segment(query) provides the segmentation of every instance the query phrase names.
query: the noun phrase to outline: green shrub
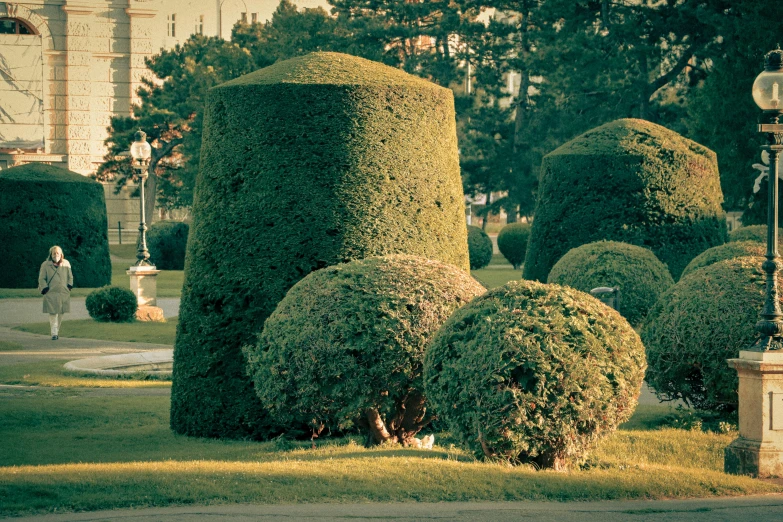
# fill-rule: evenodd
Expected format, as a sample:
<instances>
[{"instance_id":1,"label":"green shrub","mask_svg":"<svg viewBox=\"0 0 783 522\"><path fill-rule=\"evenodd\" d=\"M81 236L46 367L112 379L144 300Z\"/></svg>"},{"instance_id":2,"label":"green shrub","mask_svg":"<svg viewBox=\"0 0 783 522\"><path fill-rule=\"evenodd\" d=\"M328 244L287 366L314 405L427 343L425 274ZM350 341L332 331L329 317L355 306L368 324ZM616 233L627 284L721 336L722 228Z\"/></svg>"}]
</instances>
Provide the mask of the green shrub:
<instances>
[{"instance_id":1,"label":"green shrub","mask_svg":"<svg viewBox=\"0 0 783 522\"><path fill-rule=\"evenodd\" d=\"M648 249L624 243L605 241L600 241L575 248L566 253L554 266L548 275L548 282L568 286L587 293L597 287L616 287L620 288L619 311L633 326L639 325L657 300L674 282L666 266Z\"/></svg>"},{"instance_id":2,"label":"green shrub","mask_svg":"<svg viewBox=\"0 0 783 522\"><path fill-rule=\"evenodd\" d=\"M194 192L193 221L190 234L173 370L171 424L175 432L198 436L263 438L270 435L268 421L246 373L241 347L251 343L269 315L291 287L312 271L342 262L398 252L438 260L468 270L469 265L452 91L387 66L338 53L316 53L280 62L212 89L206 102L201 165Z\"/></svg>"},{"instance_id":3,"label":"green shrub","mask_svg":"<svg viewBox=\"0 0 783 522\"><path fill-rule=\"evenodd\" d=\"M666 400L682 399L689 405L701 410L731 412L737 408L738 373L727 365L726 360L738 357L739 351L750 347L755 337L755 326L764 301L765 277L760 267L764 259L757 257L741 257L718 262L690 273L666 292L651 310L642 328L641 335L647 350L649 365L646 380L660 398Z\"/></svg>"},{"instance_id":4,"label":"green shrub","mask_svg":"<svg viewBox=\"0 0 783 522\"><path fill-rule=\"evenodd\" d=\"M729 232L728 237L730 242L749 241L755 241L760 242L766 245L767 241L767 225L752 225L750 226L744 226ZM779 228L778 232L779 238L783 236L783 229Z\"/></svg>"},{"instance_id":5,"label":"green shrub","mask_svg":"<svg viewBox=\"0 0 783 522\"><path fill-rule=\"evenodd\" d=\"M703 267L708 266L717 262L738 257L753 256L763 257L766 251L766 245L755 241L732 241L728 243L711 248L703 252L693 259L683 271L681 278L696 270Z\"/></svg>"},{"instance_id":6,"label":"green shrub","mask_svg":"<svg viewBox=\"0 0 783 522\"><path fill-rule=\"evenodd\" d=\"M47 258L51 246L60 245L72 266L75 286L84 288L104 286L111 283L111 265L108 241L108 230L103 185L85 176L60 168L38 163L31 163L0 171L0 242L3 246L3 266L8 267L0 271L0 288L36 288L40 264Z\"/></svg>"},{"instance_id":7,"label":"green shrub","mask_svg":"<svg viewBox=\"0 0 783 522\"><path fill-rule=\"evenodd\" d=\"M490 263L493 253L493 246L492 241L486 233L479 227L467 225L468 235L468 244L470 267L472 270L484 268Z\"/></svg>"},{"instance_id":8,"label":"green shrub","mask_svg":"<svg viewBox=\"0 0 783 522\"><path fill-rule=\"evenodd\" d=\"M665 264L676 280L691 259L708 248L726 242L726 225L721 205L722 197L716 157L714 152L663 127L643 120L621 119L591 130L558 148L543 158L536 210L523 272L524 278L545 281L554 263L570 249L599 240L613 240L649 248Z\"/></svg>"},{"instance_id":9,"label":"green shrub","mask_svg":"<svg viewBox=\"0 0 783 522\"><path fill-rule=\"evenodd\" d=\"M133 292L125 288L116 286L106 286L90 293L87 297L85 303L89 315L95 320L101 322L130 322L135 320L135 315L138 308L138 302L136 297Z\"/></svg>"},{"instance_id":10,"label":"green shrub","mask_svg":"<svg viewBox=\"0 0 783 522\"><path fill-rule=\"evenodd\" d=\"M163 221L152 225L147 235L147 244L151 262L160 270L184 270L186 247L189 229L189 225L183 222Z\"/></svg>"},{"instance_id":11,"label":"green shrub","mask_svg":"<svg viewBox=\"0 0 783 522\"><path fill-rule=\"evenodd\" d=\"M502 228L497 238L498 248L502 254L512 265L515 269L519 269L525 258L531 229L531 225L528 223L517 222L508 224Z\"/></svg>"},{"instance_id":12,"label":"green shrub","mask_svg":"<svg viewBox=\"0 0 783 522\"><path fill-rule=\"evenodd\" d=\"M311 273L292 287L266 322L256 345L243 348L255 387L262 404L283 427L309 424L316 433L322 429L343 430L358 425L368 430L375 444L389 441L407 444L429 420L421 380L421 371L425 346L453 311L486 290L468 274L452 265L411 256L395 255L360 260L327 268Z\"/></svg>"},{"instance_id":13,"label":"green shrub","mask_svg":"<svg viewBox=\"0 0 783 522\"><path fill-rule=\"evenodd\" d=\"M633 413L640 391L645 365L644 349L635 331L618 313L591 296L570 288L527 281L514 281L490 291L455 312L436 335L425 356L424 381L428 400L440 418L445 419L450 431L479 457L534 464L544 467L563 468L580 461L595 442L613 431Z\"/></svg>"}]
</instances>

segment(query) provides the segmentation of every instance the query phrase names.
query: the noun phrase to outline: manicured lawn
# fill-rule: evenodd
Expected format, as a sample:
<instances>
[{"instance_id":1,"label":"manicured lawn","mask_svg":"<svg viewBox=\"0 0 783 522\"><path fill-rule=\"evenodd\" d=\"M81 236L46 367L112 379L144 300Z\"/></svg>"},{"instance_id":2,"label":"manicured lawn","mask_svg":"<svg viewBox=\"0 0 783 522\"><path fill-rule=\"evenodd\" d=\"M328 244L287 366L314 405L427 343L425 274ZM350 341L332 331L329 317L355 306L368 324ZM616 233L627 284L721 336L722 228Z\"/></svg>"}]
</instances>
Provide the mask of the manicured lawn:
<instances>
[{"instance_id":1,"label":"manicured lawn","mask_svg":"<svg viewBox=\"0 0 783 522\"><path fill-rule=\"evenodd\" d=\"M150 379L139 377L118 378L114 377L105 377L88 374L80 374L66 371L63 366L69 359L59 359L0 365L0 384L13 385L40 386L58 388L129 388L170 387L170 380Z\"/></svg>"},{"instance_id":2,"label":"manicured lawn","mask_svg":"<svg viewBox=\"0 0 783 522\"><path fill-rule=\"evenodd\" d=\"M513 500L585 500L639 498L674 498L783 492L783 486L722 473L722 450L735 436L669 429L659 430L620 430L594 452L589 468L561 473L479 462L451 444L444 434L436 435L436 448L431 451L387 447L365 449L352 438L320 441L314 450L309 443L265 443L195 439L172 434L168 427L169 398L165 397L89 397L67 392L19 393L0 402L0 494L0 515L73 510L89 510L181 504L323 502ZM668 408L647 406L647 416L664 416Z\"/></svg>"},{"instance_id":3,"label":"manicured lawn","mask_svg":"<svg viewBox=\"0 0 783 522\"><path fill-rule=\"evenodd\" d=\"M0 340L0 352L5 351L16 351L24 349L22 345L12 342Z\"/></svg>"},{"instance_id":4,"label":"manicured lawn","mask_svg":"<svg viewBox=\"0 0 783 522\"><path fill-rule=\"evenodd\" d=\"M484 268L486 269L472 270L470 274L488 289L490 289L501 286L509 281L522 279L521 270L513 270L513 268L503 269L496 269Z\"/></svg>"},{"instance_id":5,"label":"manicured lawn","mask_svg":"<svg viewBox=\"0 0 783 522\"><path fill-rule=\"evenodd\" d=\"M176 328L178 318L168 318L166 323L146 322L118 323L102 323L90 319L63 321L60 332L60 337L93 339L126 342L136 342L173 345L175 340ZM50 329L49 322L31 323L18 326L14 329L48 336Z\"/></svg>"}]
</instances>

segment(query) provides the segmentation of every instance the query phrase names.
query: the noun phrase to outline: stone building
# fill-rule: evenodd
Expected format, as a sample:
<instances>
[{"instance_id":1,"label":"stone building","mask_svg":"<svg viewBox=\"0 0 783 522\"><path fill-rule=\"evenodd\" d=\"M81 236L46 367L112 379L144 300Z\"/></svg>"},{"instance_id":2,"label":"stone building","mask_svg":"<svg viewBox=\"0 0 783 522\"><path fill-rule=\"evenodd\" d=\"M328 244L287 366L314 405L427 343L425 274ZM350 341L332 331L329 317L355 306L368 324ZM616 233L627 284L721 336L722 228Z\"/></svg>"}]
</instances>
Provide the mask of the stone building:
<instances>
[{"instance_id":1,"label":"stone building","mask_svg":"<svg viewBox=\"0 0 783 522\"><path fill-rule=\"evenodd\" d=\"M104 144L110 119L113 115L129 115L142 79L147 73L144 60L164 49L183 42L193 33L228 38L236 21L263 22L270 18L280 0L30 0L22 2L0 2L0 170L19 164L39 162L60 166L85 175L93 173L102 162L106 151ZM117 196L107 187L106 193L111 223L126 222L131 230L138 221L137 207L129 202L127 193ZM325 2L318 0L296 1L300 7L326 6Z\"/></svg>"}]
</instances>

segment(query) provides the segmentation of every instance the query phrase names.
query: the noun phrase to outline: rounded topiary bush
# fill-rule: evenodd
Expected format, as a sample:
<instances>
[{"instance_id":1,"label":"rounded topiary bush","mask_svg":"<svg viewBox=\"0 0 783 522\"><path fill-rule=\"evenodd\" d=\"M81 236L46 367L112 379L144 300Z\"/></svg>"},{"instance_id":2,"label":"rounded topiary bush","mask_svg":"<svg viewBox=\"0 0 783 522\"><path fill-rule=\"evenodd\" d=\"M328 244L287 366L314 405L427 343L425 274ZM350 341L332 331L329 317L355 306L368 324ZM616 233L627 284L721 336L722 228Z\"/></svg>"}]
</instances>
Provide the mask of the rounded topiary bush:
<instances>
[{"instance_id":1,"label":"rounded topiary bush","mask_svg":"<svg viewBox=\"0 0 783 522\"><path fill-rule=\"evenodd\" d=\"M346 261L390 254L409 254L437 260L468 270L469 263L452 91L391 67L340 53L314 53L275 64L211 89L206 100L200 169L194 191L194 202L173 367L171 425L175 432L197 436L251 438L265 438L271 434L266 415L245 372L245 359L240 347L252 343L264 322L289 289L312 271Z\"/></svg>"},{"instance_id":2,"label":"rounded topiary bush","mask_svg":"<svg viewBox=\"0 0 783 522\"><path fill-rule=\"evenodd\" d=\"M187 223L170 221L161 221L153 224L147 234L147 244L151 262L160 270L184 270L185 256L189 227Z\"/></svg>"},{"instance_id":3,"label":"rounded topiary bush","mask_svg":"<svg viewBox=\"0 0 783 522\"><path fill-rule=\"evenodd\" d=\"M490 263L493 253L493 246L492 241L486 233L479 227L467 225L468 235L468 244L470 267L472 270L484 268Z\"/></svg>"},{"instance_id":4,"label":"rounded topiary bush","mask_svg":"<svg viewBox=\"0 0 783 522\"><path fill-rule=\"evenodd\" d=\"M764 302L765 288L765 277L760 267L764 259L757 257L742 257L718 262L695 271L684 277L664 294L650 312L641 330L642 339L647 349L649 367L646 380L661 399L668 400L681 399L695 408L720 412L731 412L737 408L738 379L736 370L727 365L726 360L738 357L739 351L749 348L755 339L755 325Z\"/></svg>"},{"instance_id":5,"label":"rounded topiary bush","mask_svg":"<svg viewBox=\"0 0 783 522\"><path fill-rule=\"evenodd\" d=\"M130 322L135 320L135 315L138 308L138 302L136 297L133 292L126 288L115 286L106 286L90 293L87 297L85 303L88 312L91 317L97 321L102 322Z\"/></svg>"},{"instance_id":6,"label":"rounded topiary bush","mask_svg":"<svg viewBox=\"0 0 783 522\"><path fill-rule=\"evenodd\" d=\"M744 226L729 232L728 237L730 242L751 241L761 242L766 245L767 239L767 225L752 225L750 226ZM779 228L778 232L779 238L783 236L783 229Z\"/></svg>"},{"instance_id":7,"label":"rounded topiary bush","mask_svg":"<svg viewBox=\"0 0 783 522\"><path fill-rule=\"evenodd\" d=\"M486 293L454 313L434 338L426 353L424 375L427 398L439 417L445 420L451 432L478 456L534 464L544 467L564 468L582 459L595 442L613 431L634 412L640 392L645 365L644 347L635 331L618 313L591 296L570 288L527 281L514 281Z\"/></svg>"},{"instance_id":8,"label":"rounded topiary bush","mask_svg":"<svg viewBox=\"0 0 783 522\"><path fill-rule=\"evenodd\" d=\"M316 433L325 428L342 430L357 425L368 430L375 443L390 441L407 444L430 419L423 393L421 373L425 348L437 330L455 310L486 290L468 274L451 265L412 256L394 255L354 261L313 272L292 287L266 322L256 344L244 348L255 387L262 404L283 427L309 424Z\"/></svg>"},{"instance_id":9,"label":"rounded topiary bush","mask_svg":"<svg viewBox=\"0 0 783 522\"><path fill-rule=\"evenodd\" d=\"M513 265L514 269L518 269L524 261L531 229L531 225L528 223L517 222L508 224L502 228L497 238L498 248L503 256Z\"/></svg>"},{"instance_id":10,"label":"rounded topiary bush","mask_svg":"<svg viewBox=\"0 0 783 522\"><path fill-rule=\"evenodd\" d=\"M619 311L632 325L639 325L657 300L674 282L666 266L648 249L624 243L605 241L600 241L575 248L566 253L554 266L548 276L548 282L568 286L587 293L598 287L618 287L620 292Z\"/></svg>"},{"instance_id":11,"label":"rounded topiary bush","mask_svg":"<svg viewBox=\"0 0 783 522\"><path fill-rule=\"evenodd\" d=\"M706 249L726 242L726 222L721 208L722 196L716 156L714 152L665 128L647 121L632 119L621 119L596 128L563 145L543 158L536 210L523 272L523 278L545 281L553 265L570 249L599 240L613 240L647 247L665 264L676 280L691 259Z\"/></svg>"},{"instance_id":12,"label":"rounded topiary bush","mask_svg":"<svg viewBox=\"0 0 783 522\"><path fill-rule=\"evenodd\" d=\"M108 229L103 185L85 176L60 168L38 163L31 163L0 171L0 242L3 246L3 268L0 272L0 288L36 288L39 267L47 257L50 247L60 245L72 266L75 287L100 287L111 283L111 265L108 240Z\"/></svg>"},{"instance_id":13,"label":"rounded topiary bush","mask_svg":"<svg viewBox=\"0 0 783 522\"><path fill-rule=\"evenodd\" d=\"M766 250L765 244L751 240L745 241L731 241L728 243L711 248L703 252L693 259L683 271L681 276L683 277L696 270L723 260L731 259L739 257L751 256L764 257Z\"/></svg>"}]
</instances>

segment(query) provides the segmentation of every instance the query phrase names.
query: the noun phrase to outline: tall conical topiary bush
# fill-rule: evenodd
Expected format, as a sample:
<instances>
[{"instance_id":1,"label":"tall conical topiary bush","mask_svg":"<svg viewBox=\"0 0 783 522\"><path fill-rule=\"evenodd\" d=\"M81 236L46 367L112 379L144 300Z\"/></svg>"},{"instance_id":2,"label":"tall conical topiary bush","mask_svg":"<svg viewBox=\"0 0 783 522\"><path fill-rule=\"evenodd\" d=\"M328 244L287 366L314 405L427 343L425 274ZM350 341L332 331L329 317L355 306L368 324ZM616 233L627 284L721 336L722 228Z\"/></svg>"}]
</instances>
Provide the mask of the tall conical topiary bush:
<instances>
[{"instance_id":1,"label":"tall conical topiary bush","mask_svg":"<svg viewBox=\"0 0 783 522\"><path fill-rule=\"evenodd\" d=\"M264 438L270 435L270 423L254 392L240 347L252 343L267 317L295 283L314 270L342 262L380 255L403 253L437 260L469 270L452 91L378 63L338 53L316 53L280 62L212 89L206 104L201 166L194 194L193 221L189 237L173 371L171 425L176 432L195 436Z\"/></svg>"},{"instance_id":2,"label":"tall conical topiary bush","mask_svg":"<svg viewBox=\"0 0 783 522\"><path fill-rule=\"evenodd\" d=\"M89 178L62 168L38 163L31 163L0 171L0 243L3 249L3 270L0 270L0 288L36 288L40 264L46 259L50 248L55 245L61 246L73 269L75 287L100 287L111 283L111 265L108 240L108 227L104 192L101 184Z\"/></svg>"},{"instance_id":3,"label":"tall conical topiary bush","mask_svg":"<svg viewBox=\"0 0 783 522\"><path fill-rule=\"evenodd\" d=\"M676 280L691 259L708 248L726 242L726 224L721 206L722 198L716 156L714 152L663 127L643 120L621 119L593 129L569 142L544 157L534 221L524 267L523 278L545 281L552 266L570 249L599 240L612 240L647 247L666 265Z\"/></svg>"}]
</instances>

